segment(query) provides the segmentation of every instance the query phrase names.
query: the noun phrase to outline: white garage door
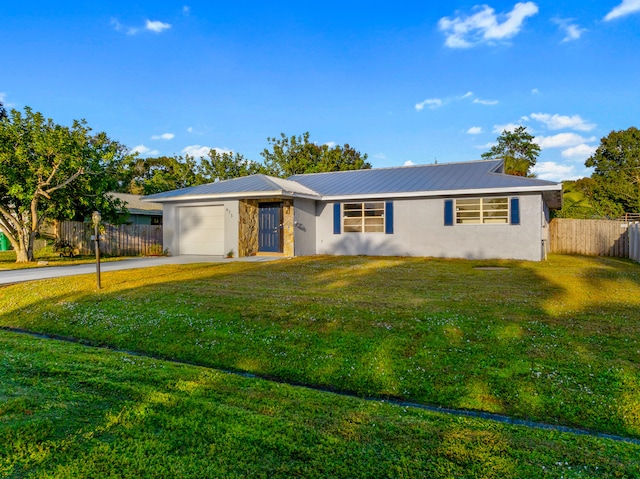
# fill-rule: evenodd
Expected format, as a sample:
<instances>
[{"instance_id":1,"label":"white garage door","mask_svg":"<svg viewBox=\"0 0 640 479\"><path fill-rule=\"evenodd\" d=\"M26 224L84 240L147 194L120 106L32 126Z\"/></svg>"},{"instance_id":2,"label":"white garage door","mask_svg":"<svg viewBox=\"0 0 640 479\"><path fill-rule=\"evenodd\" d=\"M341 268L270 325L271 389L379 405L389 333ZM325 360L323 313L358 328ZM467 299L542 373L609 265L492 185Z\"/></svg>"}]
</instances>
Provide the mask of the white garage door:
<instances>
[{"instance_id":1,"label":"white garage door","mask_svg":"<svg viewBox=\"0 0 640 479\"><path fill-rule=\"evenodd\" d=\"M224 208L221 204L216 206L182 207L179 214L180 220L179 236L180 240L180 254L185 255L224 255Z\"/></svg>"}]
</instances>

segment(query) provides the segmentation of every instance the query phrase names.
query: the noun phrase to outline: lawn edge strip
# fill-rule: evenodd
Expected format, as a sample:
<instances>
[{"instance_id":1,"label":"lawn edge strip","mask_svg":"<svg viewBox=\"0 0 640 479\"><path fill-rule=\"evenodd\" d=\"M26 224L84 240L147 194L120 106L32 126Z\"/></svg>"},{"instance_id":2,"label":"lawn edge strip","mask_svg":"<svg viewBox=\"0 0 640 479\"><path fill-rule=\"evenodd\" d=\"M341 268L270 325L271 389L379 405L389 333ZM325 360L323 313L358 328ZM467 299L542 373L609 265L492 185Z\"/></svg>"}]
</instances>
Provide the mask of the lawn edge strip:
<instances>
[{"instance_id":1,"label":"lawn edge strip","mask_svg":"<svg viewBox=\"0 0 640 479\"><path fill-rule=\"evenodd\" d=\"M188 366L198 367L226 374L230 374L242 377L259 379L288 386L295 387L373 402L384 403L397 406L423 410L458 417L467 417L492 421L505 424L591 437L633 444L640 445L640 439L615 435L588 430L516 418L504 415L474 410L460 409L404 401L399 399L359 395L353 392L286 380L281 378L238 370L233 370L216 367L202 363L186 361L164 356L116 348L106 344L98 344L90 340L53 334L40 333L24 329L7 326L0 326L0 331L25 335L41 339L59 341L96 349L103 349L108 351Z\"/></svg>"}]
</instances>

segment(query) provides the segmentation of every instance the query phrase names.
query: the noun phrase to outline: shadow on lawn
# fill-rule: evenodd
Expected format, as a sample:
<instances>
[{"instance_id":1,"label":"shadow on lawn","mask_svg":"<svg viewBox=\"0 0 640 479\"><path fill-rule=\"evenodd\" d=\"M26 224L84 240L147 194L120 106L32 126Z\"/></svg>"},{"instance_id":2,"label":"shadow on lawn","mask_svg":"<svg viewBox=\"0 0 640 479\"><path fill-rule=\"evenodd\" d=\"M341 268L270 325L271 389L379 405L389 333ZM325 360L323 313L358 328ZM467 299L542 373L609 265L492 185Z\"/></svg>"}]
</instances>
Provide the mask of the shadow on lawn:
<instances>
[{"instance_id":1,"label":"shadow on lawn","mask_svg":"<svg viewBox=\"0 0 640 479\"><path fill-rule=\"evenodd\" d=\"M95 292L92 275L0 288L1 325L79 338L98 344L227 369L244 371L287 381L374 396L390 397L456 408L468 408L624 435L640 436L640 383L637 365L637 343L625 342L620 332L637 309L615 296L602 301L593 291L614 291L618 279L590 272L597 260L581 259L573 272L567 272L566 260L538 264L504 261L437 260L421 258L311 257L270 263L239 263L175 266L104 274L102 291ZM590 285L588 301L582 304L573 297L584 284ZM615 317L601 318L591 312L615 308ZM475 270L475 266L503 266L502 270ZM625 283L640 296L636 282Z\"/></svg>"},{"instance_id":2,"label":"shadow on lawn","mask_svg":"<svg viewBox=\"0 0 640 479\"><path fill-rule=\"evenodd\" d=\"M37 398L28 410L28 422L20 419L27 411L14 402L11 411L5 411L0 436L3 440L0 472L11 477L48 474L58 477L100 477L116 473L121 477L264 477L319 477L387 477L392 470L405 477L463 477L474 470L482 470L484 477L522 477L540 469L540 461L551 465L563 459L563 451L550 450L542 432L527 436L526 452L538 447L539 454L529 460L517 460L523 448L513 427L498 425L488 430L482 420L451 421L436 414L318 393L308 390L117 354L98 353L70 345L16 337L0 332L10 362L0 363L0 371L12 377ZM622 462L615 452L606 450L599 468L609 470ZM592 447L595 443L586 437L575 446ZM618 449L630 455L632 446L625 445ZM30 361L21 361L28 350Z\"/></svg>"}]
</instances>

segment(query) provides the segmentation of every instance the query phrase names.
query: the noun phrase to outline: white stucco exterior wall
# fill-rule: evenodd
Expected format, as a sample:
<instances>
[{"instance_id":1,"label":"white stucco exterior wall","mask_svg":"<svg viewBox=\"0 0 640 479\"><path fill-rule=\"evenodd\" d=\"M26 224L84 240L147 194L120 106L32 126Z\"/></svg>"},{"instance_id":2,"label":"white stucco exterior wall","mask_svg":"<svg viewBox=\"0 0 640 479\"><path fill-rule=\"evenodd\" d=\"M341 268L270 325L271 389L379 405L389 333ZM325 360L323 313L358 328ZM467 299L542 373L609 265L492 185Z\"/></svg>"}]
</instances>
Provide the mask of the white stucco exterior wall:
<instances>
[{"instance_id":1,"label":"white stucco exterior wall","mask_svg":"<svg viewBox=\"0 0 640 479\"><path fill-rule=\"evenodd\" d=\"M296 198L294 201L294 256L304 256L316 254L316 201L314 200Z\"/></svg>"},{"instance_id":2,"label":"white stucco exterior wall","mask_svg":"<svg viewBox=\"0 0 640 479\"><path fill-rule=\"evenodd\" d=\"M388 255L480 259L517 259L537 261L544 259L542 240L548 238L547 213L540 194L509 196L520 198L520 225L504 224L444 225L444 203L447 198L401 199L394 200L394 233L349 233L333 234L333 203L318 203L316 229L316 253L321 254L348 255Z\"/></svg>"},{"instance_id":3,"label":"white stucco exterior wall","mask_svg":"<svg viewBox=\"0 0 640 479\"><path fill-rule=\"evenodd\" d=\"M240 219L239 210L239 200L229 200L224 202L225 210L225 255L231 250L233 250L234 256L238 257L239 251L239 224Z\"/></svg>"},{"instance_id":4,"label":"white stucco exterior wall","mask_svg":"<svg viewBox=\"0 0 640 479\"><path fill-rule=\"evenodd\" d=\"M239 233L239 201L235 200L228 200L224 201L189 201L174 203L163 203L163 248L168 251L170 255L180 255L180 239L178 234L179 228L179 211L181 207L198 206L211 206L222 205L224 208L224 250L225 254L233 249L235 255L238 255Z\"/></svg>"},{"instance_id":5,"label":"white stucco exterior wall","mask_svg":"<svg viewBox=\"0 0 640 479\"><path fill-rule=\"evenodd\" d=\"M179 254L178 223L178 214L175 203L165 203L163 206L163 247L171 256Z\"/></svg>"}]
</instances>

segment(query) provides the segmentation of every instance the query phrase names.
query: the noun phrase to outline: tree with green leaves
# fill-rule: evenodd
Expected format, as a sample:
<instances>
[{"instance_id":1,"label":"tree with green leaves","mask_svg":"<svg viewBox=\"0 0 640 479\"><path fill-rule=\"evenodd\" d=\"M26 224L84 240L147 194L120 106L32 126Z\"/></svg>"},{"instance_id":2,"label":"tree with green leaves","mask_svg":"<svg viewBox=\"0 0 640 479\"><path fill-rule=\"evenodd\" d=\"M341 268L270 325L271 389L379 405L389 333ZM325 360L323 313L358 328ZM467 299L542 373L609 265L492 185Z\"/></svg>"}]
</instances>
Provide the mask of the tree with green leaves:
<instances>
[{"instance_id":1,"label":"tree with green leaves","mask_svg":"<svg viewBox=\"0 0 640 479\"><path fill-rule=\"evenodd\" d=\"M264 164L247 158L236 152L221 152L212 148L208 155L197 160L189 156L158 157L144 158L134 156L124 163L118 173L118 186L114 191L126 193L146 195L222 180L262 173L285 178L295 174L361 169L368 169L372 167L366 156L348 145L340 146L318 145L309 141L309 132L299 136L288 137L282 133L280 138L268 138L271 149L265 149L261 154L264 159Z\"/></svg>"},{"instance_id":2,"label":"tree with green leaves","mask_svg":"<svg viewBox=\"0 0 640 479\"><path fill-rule=\"evenodd\" d=\"M207 158L201 158L198 168L198 174L203 182L209 182L218 181L266 172L265 166L258 162L245 158L242 154L230 152L221 152L215 149L211 149Z\"/></svg>"},{"instance_id":3,"label":"tree with green leaves","mask_svg":"<svg viewBox=\"0 0 640 479\"><path fill-rule=\"evenodd\" d=\"M482 154L482 158L489 159L503 159L505 166L505 173L518 176L533 176L531 170L536 163L540 150L540 146L533 142L534 137L527 132L525 126L518 126L512 131L504 129L502 133L497 139L497 144L492 147L489 151Z\"/></svg>"},{"instance_id":4,"label":"tree with green leaves","mask_svg":"<svg viewBox=\"0 0 640 479\"><path fill-rule=\"evenodd\" d=\"M63 219L88 214L94 210L99 210L105 219L116 218L118 209L122 209L122 205L106 194L116 186L116 173L119 164L126 156L126 149L118 143L109 139L105 133L92 134L85 121L74 121L71 127L61 126L26 106L24 114L14 109L0 120L0 229L8 238L16 252L18 262L28 262L33 260L33 243L45 219Z\"/></svg>"},{"instance_id":5,"label":"tree with green leaves","mask_svg":"<svg viewBox=\"0 0 640 479\"><path fill-rule=\"evenodd\" d=\"M553 217L562 218L588 219L592 218L596 218L601 216L598 210L592 203L591 199L593 195L593 180L587 177L571 181L563 181L563 207L559 210L552 212Z\"/></svg>"},{"instance_id":6,"label":"tree with green leaves","mask_svg":"<svg viewBox=\"0 0 640 479\"><path fill-rule=\"evenodd\" d=\"M200 184L203 182L197 172L197 162L193 157L169 156L142 158L136 156L129 159L122 167L118 174L119 184L117 191L134 194L147 195L183 188Z\"/></svg>"},{"instance_id":7,"label":"tree with green leaves","mask_svg":"<svg viewBox=\"0 0 640 479\"><path fill-rule=\"evenodd\" d=\"M610 132L608 136L601 139L600 145L592 156L586 160L585 165L595 169L591 177L593 181L593 201L604 215L613 218L621 216L625 213L635 213L640 212L640 130L634 127L623 130Z\"/></svg>"},{"instance_id":8,"label":"tree with green leaves","mask_svg":"<svg viewBox=\"0 0 640 479\"><path fill-rule=\"evenodd\" d=\"M362 154L348 145L340 146L319 145L309 141L309 133L307 131L302 135L288 137L282 132L279 138L267 138L271 148L264 149L261 155L264 159L265 168L271 175L285 178L297 174L364 169L370 169L371 165L367 160L367 154Z\"/></svg>"}]
</instances>

